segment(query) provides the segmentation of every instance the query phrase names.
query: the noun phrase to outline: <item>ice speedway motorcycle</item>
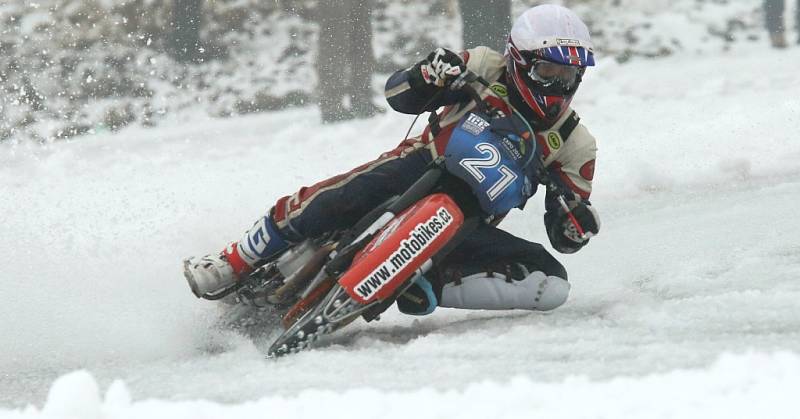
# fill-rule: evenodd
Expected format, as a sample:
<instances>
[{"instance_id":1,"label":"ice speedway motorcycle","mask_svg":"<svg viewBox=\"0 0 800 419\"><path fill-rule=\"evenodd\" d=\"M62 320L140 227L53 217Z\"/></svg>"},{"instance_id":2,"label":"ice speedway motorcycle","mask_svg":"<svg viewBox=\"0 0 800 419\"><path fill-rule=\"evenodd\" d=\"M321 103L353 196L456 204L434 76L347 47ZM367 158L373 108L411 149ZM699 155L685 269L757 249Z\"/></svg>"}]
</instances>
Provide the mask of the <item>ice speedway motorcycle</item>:
<instances>
[{"instance_id":1,"label":"ice speedway motorcycle","mask_svg":"<svg viewBox=\"0 0 800 419\"><path fill-rule=\"evenodd\" d=\"M230 287L201 297L210 300L224 299L252 307L272 310L280 316L283 330L267 351L269 357L281 356L311 347L322 336L337 331L361 316L368 322L374 320L422 275L441 260L481 223L487 223L516 207L521 207L541 183L554 193L580 233L584 234L565 202L565 190L549 177L533 138L533 130L519 114L506 115L483 101L471 83L489 85L485 80L468 71L451 84L450 89L463 91L477 105L458 122L442 155L430 163L425 173L403 193L376 207L350 228L298 243ZM435 122L436 114L431 112L431 120Z\"/></svg>"}]
</instances>

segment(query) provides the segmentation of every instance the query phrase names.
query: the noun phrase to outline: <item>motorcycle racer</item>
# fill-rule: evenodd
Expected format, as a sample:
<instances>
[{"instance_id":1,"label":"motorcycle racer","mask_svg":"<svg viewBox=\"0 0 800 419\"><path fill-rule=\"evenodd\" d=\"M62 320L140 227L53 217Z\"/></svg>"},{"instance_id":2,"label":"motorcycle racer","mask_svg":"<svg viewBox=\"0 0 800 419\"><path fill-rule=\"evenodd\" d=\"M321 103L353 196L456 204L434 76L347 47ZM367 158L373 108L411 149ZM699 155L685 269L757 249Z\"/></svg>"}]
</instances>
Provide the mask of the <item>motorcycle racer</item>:
<instances>
[{"instance_id":1,"label":"motorcycle racer","mask_svg":"<svg viewBox=\"0 0 800 419\"><path fill-rule=\"evenodd\" d=\"M542 5L527 10L515 22L509 34L505 55L482 46L458 53L439 48L410 68L396 72L387 80L385 92L389 105L398 112L416 114L443 108L419 136L404 140L399 146L350 171L299 190L292 195L282 197L239 241L231 244L220 253L185 260L185 275L193 292L198 296L228 287L293 244L335 230L350 227L374 207L392 196L400 194L419 178L430 162L442 154L457 123L476 106L465 94L449 88L467 69L491 83L478 91L485 102L507 114L518 113L531 125L547 171L568 192L566 210L551 190L545 197L545 228L552 247L563 254L580 250L600 228L599 216L589 201L596 153L595 141L569 105L587 67L595 64L588 28L573 11L557 5ZM512 309L551 310L566 302L570 287L565 269L542 245L519 238L498 228L495 223L480 225L441 262L398 298L398 307L404 314L429 314L438 306L471 309ZM573 216L586 235L569 219Z\"/></svg>"}]
</instances>

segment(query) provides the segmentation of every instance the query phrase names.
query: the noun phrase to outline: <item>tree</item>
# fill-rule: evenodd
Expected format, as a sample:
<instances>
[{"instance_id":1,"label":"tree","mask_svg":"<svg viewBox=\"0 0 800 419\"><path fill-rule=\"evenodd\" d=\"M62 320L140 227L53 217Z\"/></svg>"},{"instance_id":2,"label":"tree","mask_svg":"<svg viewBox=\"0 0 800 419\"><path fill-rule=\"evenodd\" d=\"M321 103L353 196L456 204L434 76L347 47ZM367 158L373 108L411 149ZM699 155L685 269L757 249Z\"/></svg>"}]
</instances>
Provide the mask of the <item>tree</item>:
<instances>
[{"instance_id":1,"label":"tree","mask_svg":"<svg viewBox=\"0 0 800 419\"><path fill-rule=\"evenodd\" d=\"M168 51L170 55L177 60L185 62L202 60L204 54L201 47L200 32L202 24L202 0L173 0L173 6L171 14L170 25L171 29L168 41Z\"/></svg>"}]
</instances>

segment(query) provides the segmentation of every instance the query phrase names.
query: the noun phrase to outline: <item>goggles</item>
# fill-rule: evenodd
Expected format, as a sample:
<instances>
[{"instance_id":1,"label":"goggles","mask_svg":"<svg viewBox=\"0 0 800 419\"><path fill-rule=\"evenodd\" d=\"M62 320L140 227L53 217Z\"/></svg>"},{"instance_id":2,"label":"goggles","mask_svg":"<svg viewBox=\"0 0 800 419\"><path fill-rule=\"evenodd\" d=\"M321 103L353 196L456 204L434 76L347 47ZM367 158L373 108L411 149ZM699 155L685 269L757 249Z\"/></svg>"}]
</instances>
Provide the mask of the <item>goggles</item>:
<instances>
[{"instance_id":1,"label":"goggles","mask_svg":"<svg viewBox=\"0 0 800 419\"><path fill-rule=\"evenodd\" d=\"M584 71L582 67L560 64L540 59L532 59L527 73L530 79L538 84L542 88L549 90L552 93L563 95L568 94L576 89L581 80L581 76Z\"/></svg>"}]
</instances>

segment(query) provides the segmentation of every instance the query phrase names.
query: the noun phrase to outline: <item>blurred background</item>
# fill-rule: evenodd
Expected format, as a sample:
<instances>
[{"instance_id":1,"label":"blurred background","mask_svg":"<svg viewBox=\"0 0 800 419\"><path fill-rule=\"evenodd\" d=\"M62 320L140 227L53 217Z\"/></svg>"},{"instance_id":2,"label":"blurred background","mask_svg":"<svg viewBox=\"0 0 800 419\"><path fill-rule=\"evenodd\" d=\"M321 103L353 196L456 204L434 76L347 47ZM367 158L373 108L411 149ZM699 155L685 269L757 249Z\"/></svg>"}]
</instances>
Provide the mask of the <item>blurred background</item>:
<instances>
[{"instance_id":1,"label":"blurred background","mask_svg":"<svg viewBox=\"0 0 800 419\"><path fill-rule=\"evenodd\" d=\"M117 131L132 125L155 126L171 120L179 123L200 118L216 118L319 104L323 122L368 117L385 111L378 96L387 74L418 61L437 45L458 49L482 43L500 49L512 15L543 1L517 0L351 0L329 1L297 0L127 0L43 0L37 1L9 0L0 6L0 141L50 142L105 131ZM750 43L756 48L793 45L796 37L784 31L792 19L783 16L783 0L566 0L558 2L574 9L586 20L593 34L598 56L625 62L635 57L653 58L725 49L734 43ZM763 27L771 21L772 39Z\"/></svg>"}]
</instances>

